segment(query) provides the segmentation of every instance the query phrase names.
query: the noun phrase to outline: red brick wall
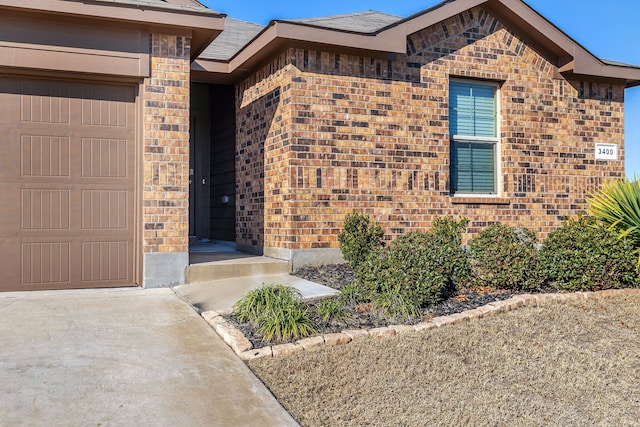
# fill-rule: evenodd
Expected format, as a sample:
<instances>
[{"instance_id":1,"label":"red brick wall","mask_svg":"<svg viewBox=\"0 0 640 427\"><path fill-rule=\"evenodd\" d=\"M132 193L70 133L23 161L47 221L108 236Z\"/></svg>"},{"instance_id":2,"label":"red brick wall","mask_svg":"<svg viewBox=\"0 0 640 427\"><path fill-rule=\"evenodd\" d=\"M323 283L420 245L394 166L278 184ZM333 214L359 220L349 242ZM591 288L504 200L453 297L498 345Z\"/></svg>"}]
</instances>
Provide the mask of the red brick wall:
<instances>
[{"instance_id":1,"label":"red brick wall","mask_svg":"<svg viewBox=\"0 0 640 427\"><path fill-rule=\"evenodd\" d=\"M190 39L179 36L152 34L151 39L151 76L145 79L141 89L143 109L143 144L144 172L143 195L143 249L144 253L157 252L188 252L188 189L189 133Z\"/></svg>"},{"instance_id":2,"label":"red brick wall","mask_svg":"<svg viewBox=\"0 0 640 427\"><path fill-rule=\"evenodd\" d=\"M290 88L293 76L296 72L291 65L289 52L285 52L264 66L251 77L236 87L236 175L237 179L236 200L236 242L243 247L263 247L267 238L270 245L276 245L280 238L288 238L291 225L291 218L289 214L288 199L290 192L289 173L291 153L290 145L291 137L291 111Z\"/></svg>"},{"instance_id":3,"label":"red brick wall","mask_svg":"<svg viewBox=\"0 0 640 427\"><path fill-rule=\"evenodd\" d=\"M260 188L250 211L258 216L238 214L239 229L250 238L243 241L267 247L291 249L338 248L337 237L345 215L355 209L368 212L386 228L388 238L401 233L428 228L436 216L470 217L472 234L495 222L531 227L541 238L568 217L585 211L584 195L608 178L624 176L623 125L624 85L566 80L551 63L481 8L476 8L408 37L407 53L393 61L292 48L280 57L284 66L269 65L238 86L238 105L238 166L260 158L257 152L264 149L264 163L246 167L239 175L239 192ZM500 140L500 197L452 197L449 190L448 82L450 78L473 78L499 82ZM595 161L594 142L618 143L620 157L618 161ZM266 105L268 94L280 90L280 103L273 114ZM247 146L263 140L261 148ZM252 128L260 136L246 134Z\"/></svg>"}]
</instances>

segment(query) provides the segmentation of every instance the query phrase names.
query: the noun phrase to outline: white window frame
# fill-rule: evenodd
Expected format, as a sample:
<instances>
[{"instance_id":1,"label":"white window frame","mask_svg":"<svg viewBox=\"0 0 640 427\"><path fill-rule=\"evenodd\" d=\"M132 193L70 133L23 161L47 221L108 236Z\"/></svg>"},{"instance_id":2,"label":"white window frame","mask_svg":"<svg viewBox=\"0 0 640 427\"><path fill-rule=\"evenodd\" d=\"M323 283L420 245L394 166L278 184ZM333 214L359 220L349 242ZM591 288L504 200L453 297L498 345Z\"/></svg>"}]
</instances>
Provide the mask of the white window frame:
<instances>
[{"instance_id":1,"label":"white window frame","mask_svg":"<svg viewBox=\"0 0 640 427\"><path fill-rule=\"evenodd\" d=\"M496 138L458 135L450 135L450 151L449 158L450 162L449 169L450 177L452 178L453 159L452 148L454 142L485 143L494 143L494 193L485 193L453 191L453 182L451 182L450 192L453 197L471 197L494 198L501 197L502 178L501 167L501 120L500 83L493 81L478 80L474 79L451 78L450 83L454 82L466 84L477 84L495 87L496 119ZM448 100L450 105L450 101L451 91L449 86L448 91Z\"/></svg>"}]
</instances>

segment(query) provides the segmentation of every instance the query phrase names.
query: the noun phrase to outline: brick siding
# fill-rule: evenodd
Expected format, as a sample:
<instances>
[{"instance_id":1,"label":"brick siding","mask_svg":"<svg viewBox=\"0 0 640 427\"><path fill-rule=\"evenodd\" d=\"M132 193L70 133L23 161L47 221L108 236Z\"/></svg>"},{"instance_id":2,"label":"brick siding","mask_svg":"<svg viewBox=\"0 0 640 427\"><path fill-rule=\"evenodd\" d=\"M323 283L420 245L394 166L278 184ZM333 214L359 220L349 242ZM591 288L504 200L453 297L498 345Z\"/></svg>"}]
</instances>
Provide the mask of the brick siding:
<instances>
[{"instance_id":1,"label":"brick siding","mask_svg":"<svg viewBox=\"0 0 640 427\"><path fill-rule=\"evenodd\" d=\"M188 197L190 77L190 39L182 36L151 34L151 76L145 79L141 89L143 108L143 140L144 172L143 195L143 252L188 252Z\"/></svg>"},{"instance_id":2,"label":"brick siding","mask_svg":"<svg viewBox=\"0 0 640 427\"><path fill-rule=\"evenodd\" d=\"M291 48L237 86L238 241L243 244L289 249L338 248L337 237L346 214L355 209L369 213L384 225L388 240L399 234L427 228L437 216L470 217L470 234L496 222L531 227L542 239L568 217L586 211L585 194L599 187L605 179L624 177L624 84L569 80L559 73L557 68L511 30L481 8L475 8L407 37L407 53L392 60ZM449 188L450 163L448 106L448 83L451 78L479 79L499 82L500 145L498 154L500 197L452 197ZM595 161L594 142L616 143L619 148L619 161Z\"/></svg>"}]
</instances>

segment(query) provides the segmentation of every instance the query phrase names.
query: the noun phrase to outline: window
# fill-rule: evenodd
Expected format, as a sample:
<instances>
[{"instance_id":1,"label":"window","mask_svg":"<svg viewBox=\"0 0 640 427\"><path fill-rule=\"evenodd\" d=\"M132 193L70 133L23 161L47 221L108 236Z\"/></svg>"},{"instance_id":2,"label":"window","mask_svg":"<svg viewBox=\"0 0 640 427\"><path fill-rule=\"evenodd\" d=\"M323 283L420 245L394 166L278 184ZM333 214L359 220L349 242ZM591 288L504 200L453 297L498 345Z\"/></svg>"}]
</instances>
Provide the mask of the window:
<instances>
[{"instance_id":1,"label":"window","mask_svg":"<svg viewBox=\"0 0 640 427\"><path fill-rule=\"evenodd\" d=\"M450 81L449 108L451 144L451 193L474 194L497 194L496 178L497 172L496 168L497 126L497 112L496 101L497 85L472 82Z\"/></svg>"}]
</instances>

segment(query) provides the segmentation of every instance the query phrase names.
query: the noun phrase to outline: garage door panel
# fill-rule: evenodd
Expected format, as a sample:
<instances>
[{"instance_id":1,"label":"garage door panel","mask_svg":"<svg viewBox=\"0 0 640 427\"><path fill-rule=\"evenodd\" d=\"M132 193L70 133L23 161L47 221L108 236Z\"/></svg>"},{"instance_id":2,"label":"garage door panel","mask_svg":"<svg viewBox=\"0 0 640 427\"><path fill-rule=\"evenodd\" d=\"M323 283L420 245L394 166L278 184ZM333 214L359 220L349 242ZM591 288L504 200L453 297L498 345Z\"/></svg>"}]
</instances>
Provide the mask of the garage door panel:
<instances>
[{"instance_id":1,"label":"garage door panel","mask_svg":"<svg viewBox=\"0 0 640 427\"><path fill-rule=\"evenodd\" d=\"M82 166L82 176L86 178L129 178L133 171L129 169L132 162L129 161L133 153L129 153L129 149L126 139L85 138L82 141L82 158L81 162Z\"/></svg>"},{"instance_id":2,"label":"garage door panel","mask_svg":"<svg viewBox=\"0 0 640 427\"><path fill-rule=\"evenodd\" d=\"M129 213L131 210L130 192L119 190L110 190L95 189L93 190L82 190L82 230L127 230L130 226Z\"/></svg>"},{"instance_id":3,"label":"garage door panel","mask_svg":"<svg viewBox=\"0 0 640 427\"><path fill-rule=\"evenodd\" d=\"M23 135L20 136L20 168L22 177L70 177L70 138L66 136L38 135Z\"/></svg>"},{"instance_id":4,"label":"garage door panel","mask_svg":"<svg viewBox=\"0 0 640 427\"><path fill-rule=\"evenodd\" d=\"M69 287L71 283L71 244L68 242L40 242L28 243L22 242L21 247L21 285L26 286L35 286L52 285Z\"/></svg>"},{"instance_id":5,"label":"garage door panel","mask_svg":"<svg viewBox=\"0 0 640 427\"><path fill-rule=\"evenodd\" d=\"M3 202L0 206L0 290L51 289L134 285L135 233L134 215L135 203L135 88L128 86L7 78L0 78L0 130L4 137L0 142L0 197Z\"/></svg>"},{"instance_id":6,"label":"garage door panel","mask_svg":"<svg viewBox=\"0 0 640 427\"><path fill-rule=\"evenodd\" d=\"M70 190L66 189L28 188L22 188L21 193L21 231L28 231L53 230L70 230L71 194Z\"/></svg>"},{"instance_id":7,"label":"garage door panel","mask_svg":"<svg viewBox=\"0 0 640 427\"><path fill-rule=\"evenodd\" d=\"M82 280L84 283L97 282L110 282L114 285L123 284L127 284L128 277L132 261L130 242L126 241L92 241L92 242L82 242Z\"/></svg>"},{"instance_id":8,"label":"garage door panel","mask_svg":"<svg viewBox=\"0 0 640 427\"><path fill-rule=\"evenodd\" d=\"M24 80L19 83L21 88L19 96L20 98L20 105L21 121L25 122L61 124L70 124L71 118L71 84L64 82L54 82L39 80Z\"/></svg>"}]
</instances>

